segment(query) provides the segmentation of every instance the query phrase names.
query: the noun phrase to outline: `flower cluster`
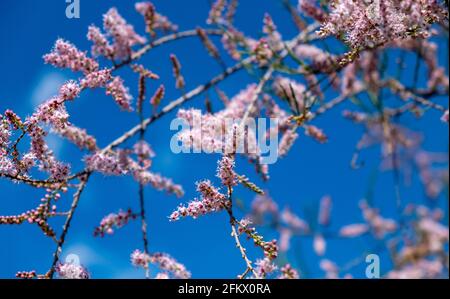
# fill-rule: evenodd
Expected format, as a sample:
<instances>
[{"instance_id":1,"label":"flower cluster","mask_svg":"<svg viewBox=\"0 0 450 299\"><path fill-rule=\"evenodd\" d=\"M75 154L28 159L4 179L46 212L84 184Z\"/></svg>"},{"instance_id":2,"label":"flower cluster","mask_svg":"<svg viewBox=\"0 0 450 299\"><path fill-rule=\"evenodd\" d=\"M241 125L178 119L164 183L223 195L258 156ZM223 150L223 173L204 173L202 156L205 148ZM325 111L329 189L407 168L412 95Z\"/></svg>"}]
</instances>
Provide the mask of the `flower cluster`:
<instances>
[{"instance_id":1,"label":"flower cluster","mask_svg":"<svg viewBox=\"0 0 450 299\"><path fill-rule=\"evenodd\" d=\"M130 151L126 150L111 150L106 152L98 151L93 154L86 157L85 162L89 170L93 171L97 171L107 175L117 176L122 175L131 174L136 181L144 185L150 185L160 191L165 191L180 197L184 194L183 188L179 185L176 184L170 179L163 177L159 174L151 172L147 169L151 166L151 160L148 159L154 156L154 154L150 147L143 141L134 146L134 151L138 154L138 158L144 164L142 166L130 157Z\"/></svg>"},{"instance_id":2,"label":"flower cluster","mask_svg":"<svg viewBox=\"0 0 450 299\"><path fill-rule=\"evenodd\" d=\"M58 274L59 277L63 279L88 279L91 277L90 276L88 272L83 266L75 264L76 263L60 263L56 265L55 269Z\"/></svg>"},{"instance_id":3,"label":"flower cluster","mask_svg":"<svg viewBox=\"0 0 450 299\"><path fill-rule=\"evenodd\" d=\"M226 6L226 0L216 0L212 6L210 12L209 11L209 16L207 22L208 23L210 24L215 23L219 23L221 20L221 18Z\"/></svg>"},{"instance_id":4,"label":"flower cluster","mask_svg":"<svg viewBox=\"0 0 450 299\"><path fill-rule=\"evenodd\" d=\"M170 220L173 221L179 220L180 218L189 216L195 218L205 214L213 212L217 212L229 207L230 203L226 197L215 187L212 184L209 180L205 180L197 183L197 190L201 195L200 199L196 199L192 201L186 206L180 205L169 217Z\"/></svg>"},{"instance_id":5,"label":"flower cluster","mask_svg":"<svg viewBox=\"0 0 450 299\"><path fill-rule=\"evenodd\" d=\"M102 173L106 175L122 175L128 173L128 164L125 151L111 151L104 153L100 151L85 158L85 162L89 170L93 171L97 171Z\"/></svg>"},{"instance_id":6,"label":"flower cluster","mask_svg":"<svg viewBox=\"0 0 450 299\"><path fill-rule=\"evenodd\" d=\"M170 58L172 65L173 74L175 78L176 82L175 85L177 89L183 89L185 86L185 80L182 74L181 73L181 64L177 57L173 54L172 55L171 53Z\"/></svg>"},{"instance_id":7,"label":"flower cluster","mask_svg":"<svg viewBox=\"0 0 450 299\"><path fill-rule=\"evenodd\" d=\"M299 275L298 271L293 268L292 267L290 264L287 264L280 269L281 273L280 277L279 275L278 278L281 279L299 279Z\"/></svg>"},{"instance_id":8,"label":"flower cluster","mask_svg":"<svg viewBox=\"0 0 450 299\"><path fill-rule=\"evenodd\" d=\"M306 135L311 137L320 143L325 143L328 141L328 137L326 136L322 130L317 127L312 125L307 125L309 126L305 126L305 133Z\"/></svg>"},{"instance_id":9,"label":"flower cluster","mask_svg":"<svg viewBox=\"0 0 450 299\"><path fill-rule=\"evenodd\" d=\"M31 270L33 271L25 271L17 272L16 274L16 278L27 279L32 279L37 277L37 274L35 270Z\"/></svg>"},{"instance_id":10,"label":"flower cluster","mask_svg":"<svg viewBox=\"0 0 450 299\"><path fill-rule=\"evenodd\" d=\"M35 224L39 227L46 236L53 237L56 235L55 232L49 224L48 222L49 218L56 216L57 206L51 202L55 203L61 198L60 190L64 192L68 189L66 188L61 188L59 189L47 189L45 195L41 199L41 203L35 208L22 213L17 215L7 216L0 216L0 224L13 225L19 225L23 223Z\"/></svg>"},{"instance_id":11,"label":"flower cluster","mask_svg":"<svg viewBox=\"0 0 450 299\"><path fill-rule=\"evenodd\" d=\"M80 85L84 88L92 88L105 87L108 81L112 79L111 72L109 69L105 69L97 71L88 74L81 80Z\"/></svg>"},{"instance_id":12,"label":"flower cluster","mask_svg":"<svg viewBox=\"0 0 450 299\"><path fill-rule=\"evenodd\" d=\"M375 236L381 238L385 236L385 234L393 232L397 229L397 225L395 221L391 219L384 218L380 215L378 210L373 208L369 206L367 202L363 200L360 203L360 207L362 210L364 218L374 232Z\"/></svg>"},{"instance_id":13,"label":"flower cluster","mask_svg":"<svg viewBox=\"0 0 450 299\"><path fill-rule=\"evenodd\" d=\"M90 151L94 151L98 150L95 137L92 136L87 133L86 130L75 126L70 124L61 129L55 129L54 131L58 134L65 138L69 141L73 143L81 149L86 149Z\"/></svg>"},{"instance_id":14,"label":"flower cluster","mask_svg":"<svg viewBox=\"0 0 450 299\"><path fill-rule=\"evenodd\" d=\"M120 211L116 214L117 213L112 213L104 217L101 221L99 226L95 228L94 236L98 236L102 237L106 234L113 234L114 232L113 227L120 228L126 225L129 221L137 218L137 215L130 210L129 208L126 212Z\"/></svg>"},{"instance_id":15,"label":"flower cluster","mask_svg":"<svg viewBox=\"0 0 450 299\"><path fill-rule=\"evenodd\" d=\"M79 50L72 44L62 39L58 39L55 44L53 51L51 53L44 55L44 60L45 62L61 68L68 68L75 72L82 71L84 74L88 74L98 69L98 64L94 59L86 57L86 53Z\"/></svg>"},{"instance_id":16,"label":"flower cluster","mask_svg":"<svg viewBox=\"0 0 450 299\"><path fill-rule=\"evenodd\" d=\"M165 32L176 31L178 30L178 26L170 21L167 17L163 15L158 12L157 13L153 4L149 2L139 2L135 4L135 8L140 14L144 16L146 24L146 28L147 32L151 34L157 30L161 30Z\"/></svg>"},{"instance_id":17,"label":"flower cluster","mask_svg":"<svg viewBox=\"0 0 450 299\"><path fill-rule=\"evenodd\" d=\"M333 1L331 5L332 10L321 29L321 35L336 35L345 34L346 39L353 48L372 46L411 36L418 37L428 37L430 33L430 24L441 21L446 15L445 10L438 1L418 0L397 1L389 0L374 1L368 5L363 1L344 0L342 1Z\"/></svg>"},{"instance_id":18,"label":"flower cluster","mask_svg":"<svg viewBox=\"0 0 450 299\"><path fill-rule=\"evenodd\" d=\"M228 156L223 156L221 160L219 160L218 165L217 172L217 176L221 181L224 186L232 187L233 186L237 185L237 176L235 172L234 171L235 162L233 158Z\"/></svg>"},{"instance_id":19,"label":"flower cluster","mask_svg":"<svg viewBox=\"0 0 450 299\"><path fill-rule=\"evenodd\" d=\"M255 263L256 266L255 271L257 274L257 278L264 278L268 275L272 273L276 270L277 270L277 266L268 258L267 257L263 259L258 259Z\"/></svg>"},{"instance_id":20,"label":"flower cluster","mask_svg":"<svg viewBox=\"0 0 450 299\"><path fill-rule=\"evenodd\" d=\"M135 32L133 26L127 23L125 19L121 16L115 8L111 8L103 17L103 26L108 35L112 37L114 41L112 45L113 53L114 57L119 59L124 58L128 58L131 54L131 50L132 46L145 43L146 40Z\"/></svg>"},{"instance_id":21,"label":"flower cluster","mask_svg":"<svg viewBox=\"0 0 450 299\"><path fill-rule=\"evenodd\" d=\"M185 266L177 261L169 255L164 253L159 253L147 254L136 249L131 255L131 262L134 266L138 266L147 269L150 263L155 265L160 268L164 272L158 274L157 278L169 278L169 274L178 279L187 279L191 277L191 273L187 270Z\"/></svg>"},{"instance_id":22,"label":"flower cluster","mask_svg":"<svg viewBox=\"0 0 450 299\"><path fill-rule=\"evenodd\" d=\"M124 80L119 77L115 77L111 82L107 84L106 89L106 94L112 96L116 102L123 110L130 111L132 110L131 105L132 96L129 93L129 92L128 88L124 86Z\"/></svg>"}]
</instances>

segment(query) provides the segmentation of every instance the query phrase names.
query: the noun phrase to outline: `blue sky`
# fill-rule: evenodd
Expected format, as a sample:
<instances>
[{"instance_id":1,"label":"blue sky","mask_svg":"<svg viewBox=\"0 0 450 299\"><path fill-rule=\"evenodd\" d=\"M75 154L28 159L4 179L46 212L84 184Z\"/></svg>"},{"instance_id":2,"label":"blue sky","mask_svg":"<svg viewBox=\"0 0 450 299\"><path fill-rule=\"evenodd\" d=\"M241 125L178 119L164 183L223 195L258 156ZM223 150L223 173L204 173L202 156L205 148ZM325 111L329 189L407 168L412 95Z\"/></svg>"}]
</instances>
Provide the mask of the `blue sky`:
<instances>
[{"instance_id":1,"label":"blue sky","mask_svg":"<svg viewBox=\"0 0 450 299\"><path fill-rule=\"evenodd\" d=\"M252 168L244 159L238 160L238 172L246 174L270 193L281 207L287 205L303 217L311 217L310 213L304 211L314 210L322 196L328 194L334 199L331 231L343 225L362 221L358 204L374 181L373 201L386 217L395 217L395 201L392 173L378 173L379 148L368 150L361 155L366 165L360 170L351 170L349 165L354 147L363 130L341 117L342 108L351 108L351 104L346 104L313 122L329 135L329 143L320 145L302 134L288 157L271 167L271 180L266 184L254 177ZM101 26L101 16L110 6L116 6L121 14L143 35L143 20L134 10L133 1L93 1L81 0L81 19L67 19L65 15L66 2L59 0L34 1L0 1L0 67L0 111L10 108L24 117L32 112L35 106L55 94L60 84L76 75L43 64L42 55L49 52L55 40L59 37L69 40L85 51L91 48L86 38L87 27L93 23ZM195 278L217 278L236 277L245 267L231 237L227 216L223 213L171 223L166 218L180 202L186 202L196 196L194 181L215 176L217 156L197 155L175 155L170 152L169 143L173 133L168 128L174 115L170 114L153 125L146 135L157 154L153 169L183 185L186 191L185 198L177 199L151 189L146 190L150 250L167 252L186 265ZM142 278L144 273L130 265L129 256L134 249L142 247L139 222L132 223L104 238L94 238L91 233L105 214L130 207L138 210L137 184L130 178L106 177L97 174L93 176L83 195L63 250L63 255L76 254L95 278ZM42 274L49 268L55 244L45 237L36 226L0 226L0 277L11 278L18 271L35 269ZM99 145L104 146L138 122L136 115L120 112L115 103L100 90L86 92L68 107L72 122L96 136ZM162 82L171 87L173 83L169 58L169 53L175 53L181 61L188 88L193 88L222 71L217 63L208 57L198 39L192 39L169 44L156 49L144 57L142 63L161 77ZM285 37L292 37L297 33L280 1L272 0L247 0L241 1L236 20L236 25L249 35L260 37L264 12L269 12ZM204 26L208 11L208 1L155 0L157 9L179 25L180 30ZM17 214L36 206L44 193L28 187L0 180L0 215ZM441 123L439 113L430 110L420 121L408 116L400 119L410 127L422 131L425 136L424 148L431 151L448 152L448 126ZM376 245L371 239L361 238L347 241L331 240L325 257L341 265ZM292 263L310 277L323 277L309 238L298 238L293 241ZM61 160L75 162L83 156L74 146L51 135L48 142ZM401 194L406 202L429 203L416 176L410 186L401 188ZM251 82L251 78L243 71L221 84L220 88L231 96ZM249 205L254 196L251 192L240 188L237 196ZM136 81L126 72L122 74L132 93L136 96ZM187 107L203 107L204 95L187 103ZM175 88L167 88L166 102L179 96ZM254 259L262 254L247 243L250 256ZM364 275L363 268L357 267L351 272L356 278ZM384 271L390 268L389 260L382 257L381 266ZM446 198L442 196L432 204L445 207ZM267 239L278 236L269 231L260 230ZM210 93L215 109L221 108L214 94ZM62 206L70 202L70 195L63 196ZM443 60L448 50L445 46L439 56ZM412 56L407 58L407 64L412 65L416 59ZM81 163L74 163L73 170L81 169ZM326 99L331 99L334 93L328 92ZM389 99L393 104L398 103L398 99ZM225 62L232 63L228 57Z\"/></svg>"}]
</instances>

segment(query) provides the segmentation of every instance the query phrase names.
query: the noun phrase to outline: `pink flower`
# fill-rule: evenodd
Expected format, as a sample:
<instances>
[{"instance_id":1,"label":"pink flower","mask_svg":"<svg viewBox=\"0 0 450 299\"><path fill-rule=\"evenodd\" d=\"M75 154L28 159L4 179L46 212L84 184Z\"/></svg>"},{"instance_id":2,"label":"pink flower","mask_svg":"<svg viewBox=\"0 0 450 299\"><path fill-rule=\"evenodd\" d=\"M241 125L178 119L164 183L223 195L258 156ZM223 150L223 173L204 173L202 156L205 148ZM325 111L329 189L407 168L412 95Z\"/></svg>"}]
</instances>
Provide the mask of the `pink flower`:
<instances>
[{"instance_id":1,"label":"pink flower","mask_svg":"<svg viewBox=\"0 0 450 299\"><path fill-rule=\"evenodd\" d=\"M169 255L165 253L161 253L147 254L136 249L131 255L131 262L134 266L138 266L147 269L149 263L154 264L164 271L165 274L169 273L173 275L174 278L181 279L187 279L191 277L191 273L186 269L184 265L178 262L173 258ZM166 276L163 277L166 278Z\"/></svg>"},{"instance_id":2,"label":"pink flower","mask_svg":"<svg viewBox=\"0 0 450 299\"><path fill-rule=\"evenodd\" d=\"M48 168L52 178L58 181L60 181L66 178L70 173L70 168L69 166L58 161L54 161L52 160L50 165L46 166L46 168Z\"/></svg>"},{"instance_id":3,"label":"pink flower","mask_svg":"<svg viewBox=\"0 0 450 299\"><path fill-rule=\"evenodd\" d=\"M165 89L164 85L160 85L160 86L154 94L150 100L150 104L154 106L155 107L157 107L161 101L164 97L165 93Z\"/></svg>"},{"instance_id":4,"label":"pink flower","mask_svg":"<svg viewBox=\"0 0 450 299\"><path fill-rule=\"evenodd\" d=\"M332 64L335 60L334 56L317 47L313 45L303 44L299 44L301 45L296 46L293 51L298 58L311 60L316 68L321 68L318 66Z\"/></svg>"},{"instance_id":5,"label":"pink flower","mask_svg":"<svg viewBox=\"0 0 450 299\"><path fill-rule=\"evenodd\" d=\"M82 79L80 84L82 88L92 88L105 87L108 81L112 78L111 74L111 70L107 69L103 69L105 70L96 71L88 74Z\"/></svg>"},{"instance_id":6,"label":"pink flower","mask_svg":"<svg viewBox=\"0 0 450 299\"><path fill-rule=\"evenodd\" d=\"M264 253L265 257L270 259L271 260L275 259L278 255L278 247L277 242L275 239L269 242L264 242L263 241L262 246Z\"/></svg>"},{"instance_id":7,"label":"pink flower","mask_svg":"<svg viewBox=\"0 0 450 299\"><path fill-rule=\"evenodd\" d=\"M64 129L68 123L68 119L69 115L64 104L64 100L58 97L56 97L49 100L38 106L35 113L28 119L28 123L42 122L51 125L54 129L58 130L60 129Z\"/></svg>"},{"instance_id":8,"label":"pink flower","mask_svg":"<svg viewBox=\"0 0 450 299\"><path fill-rule=\"evenodd\" d=\"M213 114L203 114L200 110L194 109L186 110L180 109L177 116L185 120L190 125L190 129L182 131L178 134L178 139L182 142L183 146L190 148L191 147L196 151L202 150L209 153L235 154L238 148L247 156L254 161L259 161L260 155L260 150L257 142L255 128L247 123L245 127L249 129L247 130L238 124L236 120L242 119L254 95L256 85L250 85L234 97L231 100L224 109ZM255 117L260 107L256 107L249 115L249 117ZM244 140L247 141L244 147Z\"/></svg>"},{"instance_id":9,"label":"pink flower","mask_svg":"<svg viewBox=\"0 0 450 299\"><path fill-rule=\"evenodd\" d=\"M155 157L156 155L152 148L151 147L146 141L142 140L140 141L139 141L133 146L133 150L135 154L139 157L143 159L147 159Z\"/></svg>"},{"instance_id":10,"label":"pink flower","mask_svg":"<svg viewBox=\"0 0 450 299\"><path fill-rule=\"evenodd\" d=\"M135 180L144 185L150 185L157 190L161 191L165 191L173 194L179 197L183 197L184 191L181 185L176 184L170 179L161 176L160 174L154 173L140 169L133 169L132 173Z\"/></svg>"},{"instance_id":11,"label":"pink flower","mask_svg":"<svg viewBox=\"0 0 450 299\"><path fill-rule=\"evenodd\" d=\"M175 54L171 54L170 57L171 62L172 64L172 68L175 79L176 80L175 85L177 89L183 89L185 86L185 82L184 78L181 73L181 64Z\"/></svg>"},{"instance_id":12,"label":"pink flower","mask_svg":"<svg viewBox=\"0 0 450 299\"><path fill-rule=\"evenodd\" d=\"M429 234L434 235L439 239L444 241L448 241L449 239L449 232L448 227L437 222L432 219L428 218L421 219L418 226L420 230Z\"/></svg>"},{"instance_id":13,"label":"pink flower","mask_svg":"<svg viewBox=\"0 0 450 299\"><path fill-rule=\"evenodd\" d=\"M105 30L114 40L113 49L114 57L119 59L124 58L128 58L131 54L131 47L138 44L144 44L146 40L135 32L133 26L128 24L124 18L119 14L116 8L111 8L103 17L103 25Z\"/></svg>"},{"instance_id":14,"label":"pink flower","mask_svg":"<svg viewBox=\"0 0 450 299\"><path fill-rule=\"evenodd\" d=\"M86 53L79 50L72 44L62 39L58 39L55 44L54 48L51 53L44 55L44 60L45 62L61 68L68 68L74 71L81 71L85 74L88 74L98 69L98 63L94 60L86 56Z\"/></svg>"},{"instance_id":15,"label":"pink flower","mask_svg":"<svg viewBox=\"0 0 450 299\"><path fill-rule=\"evenodd\" d=\"M191 277L191 273L188 271L184 265L176 261L174 258L167 254L163 253L155 253L150 256L150 262L157 265L159 268L167 272L169 272L175 277L173 278L182 279L188 279Z\"/></svg>"},{"instance_id":16,"label":"pink flower","mask_svg":"<svg viewBox=\"0 0 450 299\"><path fill-rule=\"evenodd\" d=\"M34 153L33 153L30 152L23 155L21 160L20 163L21 169L23 172L27 172L33 167L36 165L36 157Z\"/></svg>"},{"instance_id":17,"label":"pink flower","mask_svg":"<svg viewBox=\"0 0 450 299\"><path fill-rule=\"evenodd\" d=\"M201 193L201 199L192 201L186 206L180 205L169 217L170 221L175 221L183 217L191 216L195 219L199 216L214 212L218 212L229 206L229 202L225 196L219 192L219 190L212 185L210 181L207 180L197 183L197 191Z\"/></svg>"},{"instance_id":18,"label":"pink flower","mask_svg":"<svg viewBox=\"0 0 450 299\"><path fill-rule=\"evenodd\" d=\"M427 37L432 23L437 22L445 17L446 13L444 8L437 1L417 0L409 0L398 2L391 0L377 1L367 4L363 1L343 0L341 1L333 1L331 12L322 27L320 33L325 36L330 34L338 36L341 34L345 34L346 39L350 44L354 48L370 46L392 41L397 39L406 38L411 35L419 37ZM414 33L409 32L409 28L415 28Z\"/></svg>"},{"instance_id":19,"label":"pink flower","mask_svg":"<svg viewBox=\"0 0 450 299\"><path fill-rule=\"evenodd\" d=\"M114 51L113 47L110 44L107 38L101 31L98 27L92 25L88 27L88 32L87 36L88 40L92 41L93 44L91 50L92 55L97 56L102 56L110 58L113 57Z\"/></svg>"},{"instance_id":20,"label":"pink flower","mask_svg":"<svg viewBox=\"0 0 450 299\"><path fill-rule=\"evenodd\" d=\"M68 140L76 145L81 149L86 149L90 151L94 151L98 149L96 143L96 139L92 136L87 134L86 130L77 127L71 124L70 124L61 129L55 129L54 131L64 137Z\"/></svg>"},{"instance_id":21,"label":"pink flower","mask_svg":"<svg viewBox=\"0 0 450 299\"><path fill-rule=\"evenodd\" d=\"M255 228L251 227L252 221L248 218L244 218L239 221L238 229L238 233L241 234L245 232L254 232L255 230Z\"/></svg>"},{"instance_id":22,"label":"pink flower","mask_svg":"<svg viewBox=\"0 0 450 299\"><path fill-rule=\"evenodd\" d=\"M234 158L227 156L223 156L221 160L219 161L218 162L217 175L221 180L222 184L225 186L231 187L237 185L237 176L234 170L235 163Z\"/></svg>"},{"instance_id":23,"label":"pink flower","mask_svg":"<svg viewBox=\"0 0 450 299\"><path fill-rule=\"evenodd\" d=\"M37 274L35 270L31 270L33 271L21 271L16 273L16 278L27 279L32 279L37 277Z\"/></svg>"},{"instance_id":24,"label":"pink flower","mask_svg":"<svg viewBox=\"0 0 450 299\"><path fill-rule=\"evenodd\" d=\"M353 62L344 68L343 73L341 88L342 93L345 95L350 95L356 93L364 88L363 84L357 77L358 68L358 64L357 62Z\"/></svg>"},{"instance_id":25,"label":"pink flower","mask_svg":"<svg viewBox=\"0 0 450 299\"><path fill-rule=\"evenodd\" d=\"M101 221L99 226L95 228L94 235L95 236L99 236L103 237L105 234L113 234L113 227L118 228L120 228L124 226L131 220L137 219L137 215L135 214L129 209L127 212L120 211L116 214L112 213L104 217Z\"/></svg>"},{"instance_id":26,"label":"pink flower","mask_svg":"<svg viewBox=\"0 0 450 299\"><path fill-rule=\"evenodd\" d=\"M304 14L313 18L319 22L322 23L326 20L327 16L325 12L320 8L315 5L316 1L312 0L299 0L298 6L298 10L304 13Z\"/></svg>"},{"instance_id":27,"label":"pink flower","mask_svg":"<svg viewBox=\"0 0 450 299\"><path fill-rule=\"evenodd\" d=\"M59 97L64 100L72 100L79 96L81 90L80 86L74 81L72 80L65 83L65 84L60 87L59 93Z\"/></svg>"},{"instance_id":28,"label":"pink flower","mask_svg":"<svg viewBox=\"0 0 450 299\"><path fill-rule=\"evenodd\" d=\"M313 243L313 247L315 252L318 256L322 256L325 254L326 246L326 242L322 235L321 234L317 234L314 236Z\"/></svg>"},{"instance_id":29,"label":"pink flower","mask_svg":"<svg viewBox=\"0 0 450 299\"><path fill-rule=\"evenodd\" d=\"M10 139L11 134L12 134L8 120L3 116L0 113L0 148L5 148L8 146Z\"/></svg>"},{"instance_id":30,"label":"pink flower","mask_svg":"<svg viewBox=\"0 0 450 299\"><path fill-rule=\"evenodd\" d=\"M133 266L139 267L148 268L148 264L150 261L150 256L147 254L136 249L131 255L131 262Z\"/></svg>"},{"instance_id":31,"label":"pink flower","mask_svg":"<svg viewBox=\"0 0 450 299\"><path fill-rule=\"evenodd\" d=\"M330 218L332 206L332 201L330 196L323 196L320 201L319 211L318 222L321 225L328 225L330 222Z\"/></svg>"},{"instance_id":32,"label":"pink flower","mask_svg":"<svg viewBox=\"0 0 450 299\"><path fill-rule=\"evenodd\" d=\"M329 278L333 279L338 278L339 269L335 263L327 259L322 259L320 262L320 268L326 273L326 277Z\"/></svg>"},{"instance_id":33,"label":"pink flower","mask_svg":"<svg viewBox=\"0 0 450 299\"><path fill-rule=\"evenodd\" d=\"M264 220L264 216L267 214L271 215L272 217L276 217L278 214L278 206L274 200L269 196L265 193L264 195L256 195L251 205L251 215L252 219L255 223L260 224Z\"/></svg>"},{"instance_id":34,"label":"pink flower","mask_svg":"<svg viewBox=\"0 0 450 299\"><path fill-rule=\"evenodd\" d=\"M369 226L366 224L351 224L341 228L339 232L339 235L344 237L348 237L352 238L353 237L357 237L369 231Z\"/></svg>"},{"instance_id":35,"label":"pink flower","mask_svg":"<svg viewBox=\"0 0 450 299\"><path fill-rule=\"evenodd\" d=\"M287 264L280 269L281 273L282 274L278 276L278 279L299 279L299 275L298 271L293 268L292 267L290 264Z\"/></svg>"},{"instance_id":36,"label":"pink flower","mask_svg":"<svg viewBox=\"0 0 450 299\"><path fill-rule=\"evenodd\" d=\"M168 274L169 273L162 272L164 273L158 273L155 277L155 279L168 279L170 278Z\"/></svg>"},{"instance_id":37,"label":"pink flower","mask_svg":"<svg viewBox=\"0 0 450 299\"><path fill-rule=\"evenodd\" d=\"M317 127L312 125L307 125L309 126L305 126L305 133L306 135L311 137L320 143L325 143L328 141L328 137L326 136L322 130Z\"/></svg>"},{"instance_id":38,"label":"pink flower","mask_svg":"<svg viewBox=\"0 0 450 299\"><path fill-rule=\"evenodd\" d=\"M258 259L255 263L256 266L255 269L256 274L257 272L258 278L264 278L268 275L274 272L277 268L277 266L273 264L273 262L267 257L263 259Z\"/></svg>"},{"instance_id":39,"label":"pink flower","mask_svg":"<svg viewBox=\"0 0 450 299\"><path fill-rule=\"evenodd\" d=\"M279 247L281 252L286 252L289 250L290 246L290 241L292 237L292 230L290 229L283 228L280 230L279 245L280 243Z\"/></svg>"},{"instance_id":40,"label":"pink flower","mask_svg":"<svg viewBox=\"0 0 450 299\"><path fill-rule=\"evenodd\" d=\"M262 38L257 41L257 42L253 44L251 48L252 52L255 56L257 61L261 67L267 65L273 56L274 53L270 46L266 38Z\"/></svg>"},{"instance_id":41,"label":"pink flower","mask_svg":"<svg viewBox=\"0 0 450 299\"><path fill-rule=\"evenodd\" d=\"M155 11L154 5L150 2L139 2L135 4L135 8L140 14L146 18L147 26L151 24L151 30L155 31L159 29L166 32L173 31L178 31L178 26L174 24L165 16ZM147 20L147 17L152 18L149 20Z\"/></svg>"},{"instance_id":42,"label":"pink flower","mask_svg":"<svg viewBox=\"0 0 450 299\"><path fill-rule=\"evenodd\" d=\"M281 214L281 218L284 223L296 230L298 230L304 232L309 232L310 229L308 224L302 219L293 213L292 212L289 208L285 208Z\"/></svg>"},{"instance_id":43,"label":"pink flower","mask_svg":"<svg viewBox=\"0 0 450 299\"><path fill-rule=\"evenodd\" d=\"M127 173L129 169L126 160L124 163L123 157L125 153L121 152L111 151L105 153L101 152L97 152L92 155L86 157L85 160L88 169L92 171L98 171L104 174L109 175L122 175Z\"/></svg>"},{"instance_id":44,"label":"pink flower","mask_svg":"<svg viewBox=\"0 0 450 299\"><path fill-rule=\"evenodd\" d=\"M90 276L86 269L83 267L74 263L61 263L63 264L58 264L55 269L61 279L88 279L91 277Z\"/></svg>"},{"instance_id":45,"label":"pink flower","mask_svg":"<svg viewBox=\"0 0 450 299\"><path fill-rule=\"evenodd\" d=\"M430 260L422 259L417 262L413 264L408 264L399 269L392 270L387 274L387 278L392 279L428 279L439 278L439 277L443 270L443 264L438 260Z\"/></svg>"},{"instance_id":46,"label":"pink flower","mask_svg":"<svg viewBox=\"0 0 450 299\"><path fill-rule=\"evenodd\" d=\"M444 122L449 123L449 110L446 110L443 115L442 114L441 121Z\"/></svg>"},{"instance_id":47,"label":"pink flower","mask_svg":"<svg viewBox=\"0 0 450 299\"><path fill-rule=\"evenodd\" d=\"M267 36L267 41L270 48L274 51L279 51L283 49L284 45L283 40L281 35L277 30L277 28L270 15L266 13L263 20L264 24L263 29L263 34L264 32Z\"/></svg>"},{"instance_id":48,"label":"pink flower","mask_svg":"<svg viewBox=\"0 0 450 299\"><path fill-rule=\"evenodd\" d=\"M299 135L295 131L294 129L288 129L283 135L280 141L278 148L278 153L279 157L282 157L286 156L294 144Z\"/></svg>"},{"instance_id":49,"label":"pink flower","mask_svg":"<svg viewBox=\"0 0 450 299\"><path fill-rule=\"evenodd\" d=\"M207 23L210 24L219 23L221 20L222 15L225 8L226 2L226 0L216 0L213 4L209 13L209 18L208 16Z\"/></svg>"},{"instance_id":50,"label":"pink flower","mask_svg":"<svg viewBox=\"0 0 450 299\"><path fill-rule=\"evenodd\" d=\"M12 160L7 157L2 153L2 154L0 157L0 174L5 174L13 176L17 175L18 171L15 164L14 164ZM1 154L1 150L0 152Z\"/></svg>"},{"instance_id":51,"label":"pink flower","mask_svg":"<svg viewBox=\"0 0 450 299\"><path fill-rule=\"evenodd\" d=\"M391 219L387 219L380 216L378 210L370 207L364 199L360 204L363 214L364 219L367 221L374 233L377 238L383 238L386 234L394 232L397 228L397 225L395 221Z\"/></svg>"},{"instance_id":52,"label":"pink flower","mask_svg":"<svg viewBox=\"0 0 450 299\"><path fill-rule=\"evenodd\" d=\"M128 111L132 111L131 103L132 97L129 93L129 92L128 88L123 85L124 81L119 77L115 77L106 87L106 94L108 95L112 95L112 96L118 105L124 110Z\"/></svg>"}]
</instances>

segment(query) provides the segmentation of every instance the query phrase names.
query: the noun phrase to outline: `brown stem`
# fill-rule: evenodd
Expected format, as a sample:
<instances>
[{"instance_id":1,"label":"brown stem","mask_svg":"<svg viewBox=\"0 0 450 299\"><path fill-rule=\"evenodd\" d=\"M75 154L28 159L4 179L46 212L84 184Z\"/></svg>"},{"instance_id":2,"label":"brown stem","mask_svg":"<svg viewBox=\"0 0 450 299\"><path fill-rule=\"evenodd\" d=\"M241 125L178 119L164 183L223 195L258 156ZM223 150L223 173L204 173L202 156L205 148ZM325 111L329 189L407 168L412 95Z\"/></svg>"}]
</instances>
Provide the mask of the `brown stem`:
<instances>
[{"instance_id":1,"label":"brown stem","mask_svg":"<svg viewBox=\"0 0 450 299\"><path fill-rule=\"evenodd\" d=\"M198 35L196 29L192 30L188 30L167 35L160 38L151 42L132 54L130 58L116 65L113 69L117 69L121 67L130 63L131 62L140 59L144 55L151 50L168 42ZM204 29L205 33L209 35L222 35L223 31L219 29Z\"/></svg>"},{"instance_id":2,"label":"brown stem","mask_svg":"<svg viewBox=\"0 0 450 299\"><path fill-rule=\"evenodd\" d=\"M142 235L144 251L148 256L149 252L148 245L147 226L145 210L145 200L144 185L141 183L139 183L139 202L140 206L141 226ZM143 143L145 136L145 130L143 126L144 115L143 110L144 106L143 104L145 97L145 78L142 78L141 85L139 91L139 107L138 111L140 123L140 127L139 134L140 132L139 140ZM147 266L145 276L149 279L149 270ZM142 161L139 161L140 166L142 167ZM143 157L139 157L139 160L142 160Z\"/></svg>"},{"instance_id":3,"label":"brown stem","mask_svg":"<svg viewBox=\"0 0 450 299\"><path fill-rule=\"evenodd\" d=\"M228 186L228 198L230 205L230 206L226 208L227 211L229 215L229 219L232 231L232 236L234 237L236 245L239 248L241 255L245 262L247 267L244 273L245 274L242 274L240 278L244 278L247 273L251 271L253 274L255 278L259 278L258 274L257 274L252 265L252 261L249 259L246 253L246 249L241 244L238 232L236 229L236 224L238 224L238 222L234 216L232 210L232 188Z\"/></svg>"},{"instance_id":4,"label":"brown stem","mask_svg":"<svg viewBox=\"0 0 450 299\"><path fill-rule=\"evenodd\" d=\"M78 205L82 193L86 186L89 179L91 173L89 171L85 176L81 177L79 186L73 196L73 200L64 225L63 230L58 241L56 249L53 256L53 261L51 266L49 270L45 276L50 279L52 279L54 275L56 265L59 261L62 250L63 245L75 211Z\"/></svg>"}]
</instances>

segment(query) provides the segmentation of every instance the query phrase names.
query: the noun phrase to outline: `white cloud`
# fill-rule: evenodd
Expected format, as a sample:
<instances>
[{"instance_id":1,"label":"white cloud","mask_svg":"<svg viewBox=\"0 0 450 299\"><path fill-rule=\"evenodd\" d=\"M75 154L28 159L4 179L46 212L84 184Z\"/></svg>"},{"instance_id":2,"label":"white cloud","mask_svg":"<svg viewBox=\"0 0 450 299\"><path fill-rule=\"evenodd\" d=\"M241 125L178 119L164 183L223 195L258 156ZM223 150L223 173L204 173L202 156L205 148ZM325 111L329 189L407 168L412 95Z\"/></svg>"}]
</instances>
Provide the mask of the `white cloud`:
<instances>
[{"instance_id":1,"label":"white cloud","mask_svg":"<svg viewBox=\"0 0 450 299\"><path fill-rule=\"evenodd\" d=\"M54 71L49 71L51 72L46 72L41 75L38 80L31 92L30 96L32 108L34 108L41 103L53 96L57 95L59 88L67 79L64 75L58 72Z\"/></svg>"},{"instance_id":2,"label":"white cloud","mask_svg":"<svg viewBox=\"0 0 450 299\"><path fill-rule=\"evenodd\" d=\"M85 244L78 243L71 246L65 250L65 254L63 255L61 260L67 262L77 260L80 264L89 268L90 266L95 265L108 265L108 260L101 255L94 249Z\"/></svg>"}]
</instances>

